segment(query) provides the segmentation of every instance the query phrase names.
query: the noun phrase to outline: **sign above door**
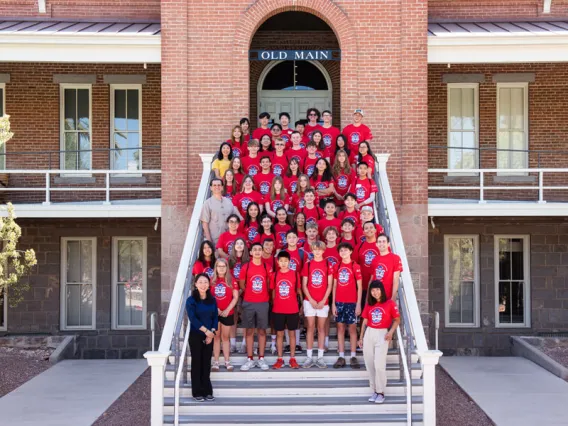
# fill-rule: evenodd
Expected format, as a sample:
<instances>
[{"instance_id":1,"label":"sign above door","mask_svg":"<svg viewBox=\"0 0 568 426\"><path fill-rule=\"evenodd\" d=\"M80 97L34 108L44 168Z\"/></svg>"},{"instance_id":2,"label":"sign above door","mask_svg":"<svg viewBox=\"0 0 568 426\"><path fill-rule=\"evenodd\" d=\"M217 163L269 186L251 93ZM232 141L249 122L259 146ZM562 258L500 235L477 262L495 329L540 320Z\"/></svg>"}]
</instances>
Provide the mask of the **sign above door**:
<instances>
[{"instance_id":1,"label":"sign above door","mask_svg":"<svg viewBox=\"0 0 568 426\"><path fill-rule=\"evenodd\" d=\"M292 60L300 61L305 60L330 60L337 61L341 59L341 50L249 50L249 60L254 61Z\"/></svg>"}]
</instances>

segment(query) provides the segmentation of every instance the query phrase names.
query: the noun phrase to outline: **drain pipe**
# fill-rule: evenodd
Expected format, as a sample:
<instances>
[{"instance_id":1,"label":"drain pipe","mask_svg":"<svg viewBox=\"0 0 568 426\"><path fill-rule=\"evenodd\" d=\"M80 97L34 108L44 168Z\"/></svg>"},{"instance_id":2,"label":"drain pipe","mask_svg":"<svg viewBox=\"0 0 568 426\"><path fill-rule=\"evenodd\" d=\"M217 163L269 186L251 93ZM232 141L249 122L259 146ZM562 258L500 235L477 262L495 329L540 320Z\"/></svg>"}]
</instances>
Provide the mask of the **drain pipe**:
<instances>
[{"instance_id":1,"label":"drain pipe","mask_svg":"<svg viewBox=\"0 0 568 426\"><path fill-rule=\"evenodd\" d=\"M151 337L151 341L152 351L155 351L155 335L157 318L157 314L156 312L152 312L150 316L150 321Z\"/></svg>"},{"instance_id":2,"label":"drain pipe","mask_svg":"<svg viewBox=\"0 0 568 426\"><path fill-rule=\"evenodd\" d=\"M438 336L440 324L440 319L439 312L435 311L434 313L435 331L435 349L438 350Z\"/></svg>"}]
</instances>

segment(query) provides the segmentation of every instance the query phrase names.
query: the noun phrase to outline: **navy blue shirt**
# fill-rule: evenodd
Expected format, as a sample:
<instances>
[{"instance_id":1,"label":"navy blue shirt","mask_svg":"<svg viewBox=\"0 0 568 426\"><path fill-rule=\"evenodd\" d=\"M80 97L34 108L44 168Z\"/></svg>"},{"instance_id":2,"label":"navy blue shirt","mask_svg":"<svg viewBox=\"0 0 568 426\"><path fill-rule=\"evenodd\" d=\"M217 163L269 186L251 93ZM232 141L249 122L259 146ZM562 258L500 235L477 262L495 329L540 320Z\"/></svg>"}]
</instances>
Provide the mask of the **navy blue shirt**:
<instances>
[{"instance_id":1,"label":"navy blue shirt","mask_svg":"<svg viewBox=\"0 0 568 426\"><path fill-rule=\"evenodd\" d=\"M199 333L204 336L206 335L200 329L203 325L209 330L213 329L218 330L218 310L216 301L213 297L211 301L206 302L202 300L198 301L191 296L186 300L186 309L190 324L191 331Z\"/></svg>"}]
</instances>

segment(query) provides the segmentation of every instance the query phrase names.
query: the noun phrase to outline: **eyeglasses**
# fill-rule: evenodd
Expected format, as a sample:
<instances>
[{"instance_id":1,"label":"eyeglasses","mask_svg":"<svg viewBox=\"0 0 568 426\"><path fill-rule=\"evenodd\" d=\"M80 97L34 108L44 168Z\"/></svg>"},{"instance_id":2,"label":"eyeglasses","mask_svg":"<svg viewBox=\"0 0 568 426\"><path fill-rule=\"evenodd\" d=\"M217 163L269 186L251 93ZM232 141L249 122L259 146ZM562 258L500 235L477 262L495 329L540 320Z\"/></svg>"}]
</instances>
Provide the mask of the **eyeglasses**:
<instances>
[{"instance_id":1,"label":"eyeglasses","mask_svg":"<svg viewBox=\"0 0 568 426\"><path fill-rule=\"evenodd\" d=\"M285 144L275 144L275 146L285 146Z\"/></svg>"},{"instance_id":2,"label":"eyeglasses","mask_svg":"<svg viewBox=\"0 0 568 426\"><path fill-rule=\"evenodd\" d=\"M238 224L239 222L235 220L229 220L229 222L227 223L232 224Z\"/></svg>"},{"instance_id":3,"label":"eyeglasses","mask_svg":"<svg viewBox=\"0 0 568 426\"><path fill-rule=\"evenodd\" d=\"M311 113L307 116L317 116L317 114L313 113Z\"/></svg>"}]
</instances>

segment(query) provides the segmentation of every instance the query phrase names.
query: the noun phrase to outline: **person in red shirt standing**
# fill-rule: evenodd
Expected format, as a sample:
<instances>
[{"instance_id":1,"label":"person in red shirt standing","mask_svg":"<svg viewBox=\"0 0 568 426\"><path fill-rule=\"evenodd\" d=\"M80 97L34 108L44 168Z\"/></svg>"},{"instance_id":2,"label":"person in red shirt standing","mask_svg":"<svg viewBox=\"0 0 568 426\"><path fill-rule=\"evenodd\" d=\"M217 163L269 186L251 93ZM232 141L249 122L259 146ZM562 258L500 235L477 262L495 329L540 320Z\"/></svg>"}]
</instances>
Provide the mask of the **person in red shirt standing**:
<instances>
[{"instance_id":1,"label":"person in red shirt standing","mask_svg":"<svg viewBox=\"0 0 568 426\"><path fill-rule=\"evenodd\" d=\"M303 164L305 158L307 154L305 147L301 145L301 135L298 131L294 131L291 135L291 140L292 144L290 148L286 152L286 156L289 162L293 159L297 160L299 164Z\"/></svg>"},{"instance_id":2,"label":"person in red shirt standing","mask_svg":"<svg viewBox=\"0 0 568 426\"><path fill-rule=\"evenodd\" d=\"M254 243L260 242L259 228L260 226L259 220L260 214L260 208L258 204L252 201L247 207L245 218L239 225L239 232L244 235L247 242L250 247Z\"/></svg>"},{"instance_id":3,"label":"person in red shirt standing","mask_svg":"<svg viewBox=\"0 0 568 426\"><path fill-rule=\"evenodd\" d=\"M311 222L306 224L306 240L303 245L304 252L309 260L313 259L314 255L311 251L311 247L314 242L318 241L319 234L318 225L316 222Z\"/></svg>"},{"instance_id":4,"label":"person in red shirt standing","mask_svg":"<svg viewBox=\"0 0 568 426\"><path fill-rule=\"evenodd\" d=\"M229 230L220 235L219 239L216 245L216 253L219 258L228 258L233 246L236 239L245 236L238 231L240 221L239 217L235 214L231 214L227 219L228 229Z\"/></svg>"},{"instance_id":5,"label":"person in red shirt standing","mask_svg":"<svg viewBox=\"0 0 568 426\"><path fill-rule=\"evenodd\" d=\"M343 218L341 227L342 233L339 242L340 243L346 242L352 245L352 247L357 247L357 241L353 233L355 228L352 218ZM357 258L357 254L355 250L354 252L352 258Z\"/></svg>"},{"instance_id":6,"label":"person in red shirt standing","mask_svg":"<svg viewBox=\"0 0 568 426\"><path fill-rule=\"evenodd\" d=\"M214 340L213 354L214 360L212 364L211 371L219 371L219 360L222 344L223 354L227 371L233 371L234 367L230 363L230 335L232 326L235 324L234 309L238 301L239 293L239 287L238 282L232 280L227 260L223 259L218 259L215 264L213 277L211 281L211 292L214 296L217 302L219 326L219 333L216 333Z\"/></svg>"},{"instance_id":7,"label":"person in red shirt standing","mask_svg":"<svg viewBox=\"0 0 568 426\"><path fill-rule=\"evenodd\" d=\"M379 224L375 222L373 207L369 206L365 206L361 208L358 223L356 227L354 235L358 243L364 242L366 239L363 229L363 225L368 222L373 222L377 231L376 234L377 235L384 232L383 227Z\"/></svg>"},{"instance_id":8,"label":"person in red shirt standing","mask_svg":"<svg viewBox=\"0 0 568 426\"><path fill-rule=\"evenodd\" d=\"M321 126L321 130L325 147L326 147L331 163L333 164L335 158L336 145L336 141L337 137L340 133L339 128L332 126L332 113L328 110L324 110L322 113L323 125Z\"/></svg>"},{"instance_id":9,"label":"person in red shirt standing","mask_svg":"<svg viewBox=\"0 0 568 426\"><path fill-rule=\"evenodd\" d=\"M358 256L356 259L361 268L363 281L363 300L365 299L368 286L374 271L372 267L373 260L379 255L379 250L377 246L376 228L374 222L367 222L363 225L363 229L366 240L357 246Z\"/></svg>"},{"instance_id":10,"label":"person in red shirt standing","mask_svg":"<svg viewBox=\"0 0 568 426\"><path fill-rule=\"evenodd\" d=\"M273 227L276 239L276 246L279 250L284 248L286 244L286 236L288 232L293 229L287 222L288 215L286 209L281 207L276 210L276 217L277 223L275 223Z\"/></svg>"},{"instance_id":11,"label":"person in red shirt standing","mask_svg":"<svg viewBox=\"0 0 568 426\"><path fill-rule=\"evenodd\" d=\"M279 115L279 119L282 130L282 131L281 137L287 145L290 141L290 137L293 131L293 129L289 128L290 120L290 115L286 112L281 112Z\"/></svg>"},{"instance_id":12,"label":"person in red shirt standing","mask_svg":"<svg viewBox=\"0 0 568 426\"><path fill-rule=\"evenodd\" d=\"M232 128L231 138L227 142L231 145L233 157L242 157L247 155L248 151L247 142L244 141L241 126L236 126Z\"/></svg>"},{"instance_id":13,"label":"person in red shirt standing","mask_svg":"<svg viewBox=\"0 0 568 426\"><path fill-rule=\"evenodd\" d=\"M283 358L283 349L284 333L287 328L290 342L296 342L296 331L299 326L299 298L301 294L301 283L299 273L290 269L290 257L289 253L285 251L280 251L277 257L279 270L273 276L271 283L273 305L272 310L272 318L277 336L277 347L278 359L272 367L274 369L281 369L285 364ZM291 344L290 351L290 357L289 364L291 368L298 370L299 366L295 358L295 346Z\"/></svg>"},{"instance_id":14,"label":"person in red shirt standing","mask_svg":"<svg viewBox=\"0 0 568 426\"><path fill-rule=\"evenodd\" d=\"M359 369L360 365L356 357L357 331L356 324L357 318L361 312L362 281L361 270L358 264L352 260L351 255L353 251L353 247L347 243L341 243L338 248L341 261L334 269L333 301L332 312L336 319L337 325L339 356L333 368L342 368L346 365L345 354L345 326L349 328L351 353L350 364L353 369Z\"/></svg>"},{"instance_id":15,"label":"person in red shirt standing","mask_svg":"<svg viewBox=\"0 0 568 426\"><path fill-rule=\"evenodd\" d=\"M319 158L321 158L321 155L318 156L317 145L315 141L309 141L306 150L308 155L304 158L302 170L303 170L303 173L310 177L312 176L315 170L315 165Z\"/></svg>"},{"instance_id":16,"label":"person in red shirt standing","mask_svg":"<svg viewBox=\"0 0 568 426\"><path fill-rule=\"evenodd\" d=\"M275 258L275 241L271 238L267 238L261 243L263 248L262 257L262 261L265 266L270 270L275 270L276 265Z\"/></svg>"},{"instance_id":17,"label":"person in red shirt standing","mask_svg":"<svg viewBox=\"0 0 568 426\"><path fill-rule=\"evenodd\" d=\"M274 145L276 139L277 139L281 138L282 134L282 127L281 125L277 123L273 123L270 127L272 140L272 145Z\"/></svg>"},{"instance_id":18,"label":"person in red shirt standing","mask_svg":"<svg viewBox=\"0 0 568 426\"><path fill-rule=\"evenodd\" d=\"M198 258L195 262L192 269L192 275L195 276L204 273L211 279L213 275L213 267L216 261L215 254L215 248L212 242L205 240L201 243L199 251Z\"/></svg>"},{"instance_id":19,"label":"person in red shirt standing","mask_svg":"<svg viewBox=\"0 0 568 426\"><path fill-rule=\"evenodd\" d=\"M337 241L339 237L339 232L336 228L332 226L328 226L323 233L324 239L327 244L323 255L324 259L326 259L330 265L334 267L340 262L340 258L338 250Z\"/></svg>"},{"instance_id":20,"label":"person in red shirt standing","mask_svg":"<svg viewBox=\"0 0 568 426\"><path fill-rule=\"evenodd\" d=\"M375 280L370 284L367 302L361 316L363 320L360 337L358 343L363 350L365 364L369 377L369 384L373 393L368 401L381 405L385 399L384 393L387 386L387 375L386 368L389 343L392 339L395 332L400 323L400 315L394 300L386 298L385 289L381 281Z\"/></svg>"},{"instance_id":21,"label":"person in red shirt standing","mask_svg":"<svg viewBox=\"0 0 568 426\"><path fill-rule=\"evenodd\" d=\"M331 227L335 228L338 234L341 226L341 220L336 217L336 205L334 201L330 199L325 201L324 210L325 214L324 218L319 220L318 225L320 229L320 238L325 241L325 233L327 228Z\"/></svg>"},{"instance_id":22,"label":"person in red shirt standing","mask_svg":"<svg viewBox=\"0 0 568 426\"><path fill-rule=\"evenodd\" d=\"M373 179L376 158L374 154L371 149L369 142L363 140L359 145L359 150L353 158L351 162L353 164L365 163L368 165L367 176L371 179Z\"/></svg>"},{"instance_id":23,"label":"person in red shirt standing","mask_svg":"<svg viewBox=\"0 0 568 426\"><path fill-rule=\"evenodd\" d=\"M321 116L320 111L316 108L309 108L306 113L306 120L308 121L305 126L304 134L310 139L311 139L313 132L317 130L321 131L322 129L318 122Z\"/></svg>"},{"instance_id":24,"label":"person in red shirt standing","mask_svg":"<svg viewBox=\"0 0 568 426\"><path fill-rule=\"evenodd\" d=\"M355 194L357 198L356 208L359 209L364 206L371 206L375 198L378 189L374 181L368 177L368 167L366 163L362 162L357 165L357 171L358 175L357 178L352 181L349 191Z\"/></svg>"},{"instance_id":25,"label":"person in red shirt standing","mask_svg":"<svg viewBox=\"0 0 568 426\"><path fill-rule=\"evenodd\" d=\"M298 180L301 173L299 161L296 159L291 159L288 164L284 178L284 183L288 194L293 198L294 194L296 193Z\"/></svg>"},{"instance_id":26,"label":"person in red shirt standing","mask_svg":"<svg viewBox=\"0 0 568 426\"><path fill-rule=\"evenodd\" d=\"M353 175L353 170L349 163L347 153L343 150L339 150L335 158L335 162L332 167L332 172L335 182L334 188L335 190L335 197L339 206L344 204L344 198L348 192Z\"/></svg>"},{"instance_id":27,"label":"person in red shirt standing","mask_svg":"<svg viewBox=\"0 0 568 426\"><path fill-rule=\"evenodd\" d=\"M305 190L304 197L304 206L296 209L296 212L301 212L305 214L307 224L312 223L310 222L317 223L321 218L325 217L322 208L314 204L315 200L315 193L313 189L310 188Z\"/></svg>"},{"instance_id":28,"label":"person in red shirt standing","mask_svg":"<svg viewBox=\"0 0 568 426\"><path fill-rule=\"evenodd\" d=\"M242 132L243 140L246 144L247 143L249 142L251 138L250 131L250 123L249 119L245 117L246 118L241 118L239 124L241 128Z\"/></svg>"},{"instance_id":29,"label":"person in red shirt standing","mask_svg":"<svg viewBox=\"0 0 568 426\"><path fill-rule=\"evenodd\" d=\"M273 152L272 161L272 173L277 176L284 176L289 163L284 151L285 149L285 141L281 138L275 138L274 143L275 151Z\"/></svg>"},{"instance_id":30,"label":"person in red shirt standing","mask_svg":"<svg viewBox=\"0 0 568 426\"><path fill-rule=\"evenodd\" d=\"M286 246L283 248L290 254L290 269L294 271L300 272L302 269L304 263L307 259L303 248L298 247L298 238L297 234L295 230L289 230L286 234Z\"/></svg>"},{"instance_id":31,"label":"person in red shirt standing","mask_svg":"<svg viewBox=\"0 0 568 426\"><path fill-rule=\"evenodd\" d=\"M320 158L316 163L314 174L310 178L311 183L316 190L317 194L320 199L320 206L323 206L326 199L334 197L335 191L335 184L330 165L324 158Z\"/></svg>"},{"instance_id":32,"label":"person in red shirt standing","mask_svg":"<svg viewBox=\"0 0 568 426\"><path fill-rule=\"evenodd\" d=\"M276 211L282 207L287 213L291 202L286 190L284 186L284 182L281 176L277 176L273 178L269 194L265 198L265 210L268 215L273 218L276 217Z\"/></svg>"},{"instance_id":33,"label":"person in red shirt standing","mask_svg":"<svg viewBox=\"0 0 568 426\"><path fill-rule=\"evenodd\" d=\"M244 178L245 175L244 170L242 165L242 161L240 157L234 157L231 161L230 168L228 169L233 171L235 177L235 181L237 185L237 190L238 192L241 188L242 182Z\"/></svg>"},{"instance_id":34,"label":"person in red shirt standing","mask_svg":"<svg viewBox=\"0 0 568 426\"><path fill-rule=\"evenodd\" d=\"M275 238L272 219L268 216L264 215L260 222L261 226L258 231L259 231L260 236L259 240L262 245L266 239L270 239L274 242Z\"/></svg>"},{"instance_id":35,"label":"person in red shirt standing","mask_svg":"<svg viewBox=\"0 0 568 426\"><path fill-rule=\"evenodd\" d=\"M313 352L314 334L316 326L316 319L317 317L318 340L318 356L314 364L320 368L327 368L324 358L324 347L325 343L324 338L326 335L325 327L329 312L328 300L332 290L333 268L323 257L325 245L322 241L315 241L310 247L315 257L304 265L302 272L303 289L304 299L303 306L304 314L307 320L307 330L306 334L307 348L307 357L302 368L309 368L314 365Z\"/></svg>"},{"instance_id":36,"label":"person in red shirt standing","mask_svg":"<svg viewBox=\"0 0 568 426\"><path fill-rule=\"evenodd\" d=\"M260 158L262 158L258 155L259 147L259 143L257 139L253 139L248 142L248 149L249 153L246 157L242 157L241 160L243 168L245 174L253 177L260 172Z\"/></svg>"},{"instance_id":37,"label":"person in red shirt standing","mask_svg":"<svg viewBox=\"0 0 568 426\"><path fill-rule=\"evenodd\" d=\"M345 127L342 132L348 138L349 148L352 153L357 153L359 143L363 141L371 141L373 138L371 131L366 125L362 123L364 113L362 109L355 109L353 116L353 123Z\"/></svg>"},{"instance_id":38,"label":"person in red shirt standing","mask_svg":"<svg viewBox=\"0 0 568 426\"><path fill-rule=\"evenodd\" d=\"M249 204L253 202L257 203L258 205L262 205L263 198L261 194L255 190L254 181L252 177L247 175L243 180L241 191L240 193L233 197L232 201L242 219L246 216L246 212Z\"/></svg>"},{"instance_id":39,"label":"person in red shirt standing","mask_svg":"<svg viewBox=\"0 0 568 426\"><path fill-rule=\"evenodd\" d=\"M299 120L295 122L295 131L298 131L300 135L300 147L305 148L310 139L305 133L306 120Z\"/></svg>"},{"instance_id":40,"label":"person in red shirt standing","mask_svg":"<svg viewBox=\"0 0 568 426\"><path fill-rule=\"evenodd\" d=\"M293 229L297 232L298 238L298 246L302 246L306 240L307 236L306 235L306 218L304 214L300 212L299 213L295 215L295 221Z\"/></svg>"},{"instance_id":41,"label":"person in red shirt standing","mask_svg":"<svg viewBox=\"0 0 568 426\"><path fill-rule=\"evenodd\" d=\"M386 234L382 233L377 238L377 244L379 251L379 255L374 258L371 266L373 273L370 280L380 280L384 286L384 291L387 299L396 300L396 296L398 291L400 279L400 275L403 270L402 262L400 257L389 250L390 239Z\"/></svg>"},{"instance_id":42,"label":"person in red shirt standing","mask_svg":"<svg viewBox=\"0 0 568 426\"><path fill-rule=\"evenodd\" d=\"M260 141L261 137L265 134L266 134L271 137L271 132L268 126L270 118L270 114L266 112L262 112L259 116L259 119L260 127L254 130L252 134L252 139L256 139Z\"/></svg>"},{"instance_id":43,"label":"person in red shirt standing","mask_svg":"<svg viewBox=\"0 0 568 426\"><path fill-rule=\"evenodd\" d=\"M356 226L359 224L360 214L355 208L356 203L357 199L355 194L349 192L343 197L345 204L345 209L338 215L341 220L348 218L352 219L354 226Z\"/></svg>"},{"instance_id":44,"label":"person in red shirt standing","mask_svg":"<svg viewBox=\"0 0 568 426\"><path fill-rule=\"evenodd\" d=\"M271 171L271 161L269 156L265 155L261 157L260 162L261 171L254 176L253 177L254 182L260 193L264 198L269 194L272 183L275 176Z\"/></svg>"},{"instance_id":45,"label":"person in red shirt standing","mask_svg":"<svg viewBox=\"0 0 568 426\"><path fill-rule=\"evenodd\" d=\"M272 272L262 261L262 246L258 243L254 243L251 248L250 252L252 259L245 265L243 265L239 282L240 288L244 291L242 307L242 324L246 331L246 344L248 359L246 363L241 366L241 371L247 371L257 366L264 370L268 370L269 367L264 358L266 343L266 330L269 326L269 291ZM256 363L253 358L254 334L257 330L259 359Z\"/></svg>"},{"instance_id":46,"label":"person in red shirt standing","mask_svg":"<svg viewBox=\"0 0 568 426\"><path fill-rule=\"evenodd\" d=\"M236 181L234 172L229 168L225 173L223 179L224 187L223 196L228 199L232 201L233 196L237 194L239 190L239 186Z\"/></svg>"}]
</instances>

